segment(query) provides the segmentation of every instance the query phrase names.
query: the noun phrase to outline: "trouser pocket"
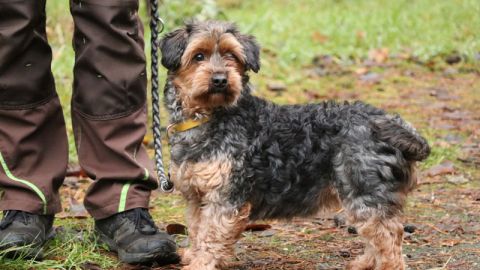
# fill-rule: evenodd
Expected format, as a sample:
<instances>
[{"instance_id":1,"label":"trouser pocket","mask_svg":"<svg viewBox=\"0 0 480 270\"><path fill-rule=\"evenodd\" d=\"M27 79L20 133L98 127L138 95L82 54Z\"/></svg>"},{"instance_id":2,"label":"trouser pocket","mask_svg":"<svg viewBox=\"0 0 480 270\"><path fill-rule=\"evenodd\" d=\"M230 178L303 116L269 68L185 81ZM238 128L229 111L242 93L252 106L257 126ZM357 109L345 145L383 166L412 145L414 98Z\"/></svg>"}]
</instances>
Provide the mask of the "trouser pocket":
<instances>
[{"instance_id":1,"label":"trouser pocket","mask_svg":"<svg viewBox=\"0 0 480 270\"><path fill-rule=\"evenodd\" d=\"M88 0L72 1L70 8L75 22L74 42L75 57L74 78L74 92L72 104L75 109L86 117L92 119L112 119L126 116L141 108L146 102L146 73L142 24L138 15L138 1Z\"/></svg>"}]
</instances>

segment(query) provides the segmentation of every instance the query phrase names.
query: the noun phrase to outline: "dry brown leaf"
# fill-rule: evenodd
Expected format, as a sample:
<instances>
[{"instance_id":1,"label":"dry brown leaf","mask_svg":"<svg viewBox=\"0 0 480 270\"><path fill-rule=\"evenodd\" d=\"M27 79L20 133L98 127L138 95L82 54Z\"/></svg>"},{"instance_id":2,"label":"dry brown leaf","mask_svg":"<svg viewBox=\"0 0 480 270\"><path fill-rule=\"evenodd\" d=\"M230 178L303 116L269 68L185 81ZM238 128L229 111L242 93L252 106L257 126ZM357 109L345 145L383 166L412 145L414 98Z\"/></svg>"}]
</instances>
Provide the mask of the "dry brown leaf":
<instances>
[{"instance_id":1,"label":"dry brown leaf","mask_svg":"<svg viewBox=\"0 0 480 270\"><path fill-rule=\"evenodd\" d=\"M174 234L187 235L187 227L184 225L176 223L172 223L174 224L169 224L166 226L166 230L168 234L172 235Z\"/></svg>"},{"instance_id":2,"label":"dry brown leaf","mask_svg":"<svg viewBox=\"0 0 480 270\"><path fill-rule=\"evenodd\" d=\"M316 31L312 33L312 40L318 43L322 44L328 41L329 39L329 37L328 36L321 33L317 31Z\"/></svg>"},{"instance_id":3,"label":"dry brown leaf","mask_svg":"<svg viewBox=\"0 0 480 270\"><path fill-rule=\"evenodd\" d=\"M384 63L388 60L389 56L389 49L387 48L380 48L378 49L374 49L369 51L368 55L368 59L375 62L375 63L380 64Z\"/></svg>"},{"instance_id":4,"label":"dry brown leaf","mask_svg":"<svg viewBox=\"0 0 480 270\"><path fill-rule=\"evenodd\" d=\"M270 229L271 229L271 225L267 224L248 224L245 229L245 231L264 231Z\"/></svg>"},{"instance_id":5,"label":"dry brown leaf","mask_svg":"<svg viewBox=\"0 0 480 270\"><path fill-rule=\"evenodd\" d=\"M426 174L431 177L439 175L452 174L456 172L453 162L446 160L439 164L430 168L430 169L426 171Z\"/></svg>"}]
</instances>

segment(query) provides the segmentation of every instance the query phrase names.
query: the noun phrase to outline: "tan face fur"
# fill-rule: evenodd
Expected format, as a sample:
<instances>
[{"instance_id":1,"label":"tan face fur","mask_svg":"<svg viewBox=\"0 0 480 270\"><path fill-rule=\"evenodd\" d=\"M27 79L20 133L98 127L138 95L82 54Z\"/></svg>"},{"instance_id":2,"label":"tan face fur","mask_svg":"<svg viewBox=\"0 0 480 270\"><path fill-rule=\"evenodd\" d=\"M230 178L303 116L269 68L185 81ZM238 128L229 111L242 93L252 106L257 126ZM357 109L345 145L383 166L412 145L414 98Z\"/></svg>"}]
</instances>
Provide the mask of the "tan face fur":
<instances>
[{"instance_id":1,"label":"tan face fur","mask_svg":"<svg viewBox=\"0 0 480 270\"><path fill-rule=\"evenodd\" d=\"M249 71L258 72L260 68L260 48L253 36L240 33L234 24L226 22L212 21L188 23L183 27L167 34L160 42L160 47L162 54L162 65L169 70L169 80L175 88L176 94L186 116L193 116L197 114L209 114L214 108L234 106L240 96L245 83L249 80L246 74Z\"/></svg>"},{"instance_id":2,"label":"tan face fur","mask_svg":"<svg viewBox=\"0 0 480 270\"><path fill-rule=\"evenodd\" d=\"M220 30L219 31L205 32L198 33L192 36L181 58L181 63L173 82L178 91L179 98L182 102L182 107L186 110L189 115L196 113L207 113L214 108L221 106L229 106L235 104L242 90L242 79L244 72L244 57L243 47L231 33L225 33ZM224 76L226 80L226 85L224 89L216 90L213 80L215 76Z\"/></svg>"}]
</instances>

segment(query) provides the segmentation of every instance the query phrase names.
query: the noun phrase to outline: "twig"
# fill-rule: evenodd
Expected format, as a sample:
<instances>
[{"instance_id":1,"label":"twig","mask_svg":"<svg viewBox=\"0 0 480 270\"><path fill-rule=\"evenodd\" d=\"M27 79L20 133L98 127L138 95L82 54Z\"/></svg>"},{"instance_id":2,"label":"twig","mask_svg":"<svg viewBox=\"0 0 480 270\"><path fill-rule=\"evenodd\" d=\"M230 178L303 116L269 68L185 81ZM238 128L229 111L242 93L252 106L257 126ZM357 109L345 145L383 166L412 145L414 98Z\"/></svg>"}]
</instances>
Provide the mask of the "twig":
<instances>
[{"instance_id":1,"label":"twig","mask_svg":"<svg viewBox=\"0 0 480 270\"><path fill-rule=\"evenodd\" d=\"M443 266L442 269L446 269L446 268L452 257L453 256L450 256Z\"/></svg>"},{"instance_id":2,"label":"twig","mask_svg":"<svg viewBox=\"0 0 480 270\"><path fill-rule=\"evenodd\" d=\"M443 231L434 225L433 224L425 223L421 223L425 225L426 225L439 232L445 235L448 235L449 233Z\"/></svg>"}]
</instances>

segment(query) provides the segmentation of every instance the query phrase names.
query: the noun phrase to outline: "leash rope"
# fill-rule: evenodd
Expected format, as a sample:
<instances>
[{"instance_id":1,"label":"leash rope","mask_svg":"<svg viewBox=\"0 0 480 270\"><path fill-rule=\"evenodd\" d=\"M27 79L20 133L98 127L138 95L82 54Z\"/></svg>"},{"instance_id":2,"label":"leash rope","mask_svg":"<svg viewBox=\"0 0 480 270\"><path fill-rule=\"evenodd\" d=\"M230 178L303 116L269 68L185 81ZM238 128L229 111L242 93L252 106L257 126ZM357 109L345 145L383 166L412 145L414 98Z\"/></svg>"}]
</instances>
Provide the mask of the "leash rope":
<instances>
[{"instance_id":1,"label":"leash rope","mask_svg":"<svg viewBox=\"0 0 480 270\"><path fill-rule=\"evenodd\" d=\"M150 22L151 34L151 82L152 100L153 134L155 157L155 161L156 169L161 190L165 192L172 192L174 188L173 184L170 180L165 171L163 160L162 150L161 131L160 110L159 101L160 103L159 93L158 56L159 46L158 41L159 35L164 29L164 23L158 14L158 0L150 0L151 6L151 18Z\"/></svg>"}]
</instances>

